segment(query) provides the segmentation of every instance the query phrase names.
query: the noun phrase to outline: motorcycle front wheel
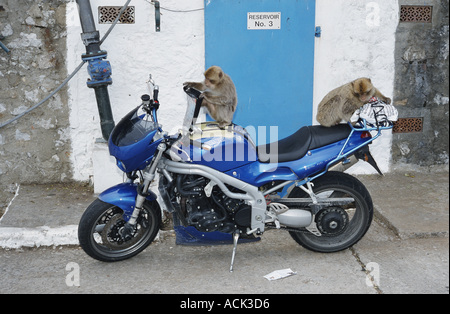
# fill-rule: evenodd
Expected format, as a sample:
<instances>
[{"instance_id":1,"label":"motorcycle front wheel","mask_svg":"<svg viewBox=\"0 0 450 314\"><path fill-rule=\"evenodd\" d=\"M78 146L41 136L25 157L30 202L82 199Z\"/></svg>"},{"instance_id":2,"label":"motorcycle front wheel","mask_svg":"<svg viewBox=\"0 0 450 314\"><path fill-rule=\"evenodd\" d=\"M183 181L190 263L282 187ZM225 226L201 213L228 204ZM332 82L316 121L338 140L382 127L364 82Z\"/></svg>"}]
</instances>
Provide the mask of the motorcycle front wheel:
<instances>
[{"instance_id":1,"label":"motorcycle front wheel","mask_svg":"<svg viewBox=\"0 0 450 314\"><path fill-rule=\"evenodd\" d=\"M304 229L300 229L297 231L290 231L290 234L295 241L302 246L310 250L318 252L327 253L337 252L348 248L357 243L365 234L369 229L373 216L373 205L371 197L369 193L363 184L359 180L352 176L341 172L329 172L313 181L314 185L313 190L318 199L323 198L353 198L354 201L344 206L331 206L320 210L315 216L315 221L317 228L320 232L322 236L318 236ZM302 198L309 197L301 188L295 187L289 195L289 198Z\"/></svg>"},{"instance_id":2,"label":"motorcycle front wheel","mask_svg":"<svg viewBox=\"0 0 450 314\"><path fill-rule=\"evenodd\" d=\"M161 211L157 202L146 201L140 213L135 227L130 237L124 239L122 235L126 222L123 218L123 210L118 207L96 199L85 211L79 223L78 234L80 245L87 254L95 259L106 262L112 262L124 260L132 257L143 251L155 238L160 228L161 222Z\"/></svg>"}]
</instances>

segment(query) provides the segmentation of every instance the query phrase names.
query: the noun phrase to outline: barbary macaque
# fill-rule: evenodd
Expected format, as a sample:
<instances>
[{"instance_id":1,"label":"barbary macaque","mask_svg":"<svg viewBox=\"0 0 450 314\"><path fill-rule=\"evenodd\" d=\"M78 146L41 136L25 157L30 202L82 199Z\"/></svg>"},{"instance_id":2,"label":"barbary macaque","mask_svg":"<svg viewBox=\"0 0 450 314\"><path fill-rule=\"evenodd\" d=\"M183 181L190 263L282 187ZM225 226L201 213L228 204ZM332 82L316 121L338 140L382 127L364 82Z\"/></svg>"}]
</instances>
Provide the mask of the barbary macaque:
<instances>
[{"instance_id":1,"label":"barbary macaque","mask_svg":"<svg viewBox=\"0 0 450 314\"><path fill-rule=\"evenodd\" d=\"M391 104L391 99L383 95L378 89L374 87L370 79L362 77L329 92L319 104L316 119L322 125L326 127L330 127L340 123L343 120L349 122L354 112L368 102L372 97L376 97L380 100L388 104Z\"/></svg>"},{"instance_id":2,"label":"barbary macaque","mask_svg":"<svg viewBox=\"0 0 450 314\"><path fill-rule=\"evenodd\" d=\"M220 67L216 66L212 66L204 72L205 80L202 82L186 82L183 84L203 92L201 97L203 97L202 107L203 106L207 107L209 113L212 118L218 122L220 128L224 128L226 126L231 124L237 105L237 95L234 83L228 75L224 73Z\"/></svg>"}]
</instances>

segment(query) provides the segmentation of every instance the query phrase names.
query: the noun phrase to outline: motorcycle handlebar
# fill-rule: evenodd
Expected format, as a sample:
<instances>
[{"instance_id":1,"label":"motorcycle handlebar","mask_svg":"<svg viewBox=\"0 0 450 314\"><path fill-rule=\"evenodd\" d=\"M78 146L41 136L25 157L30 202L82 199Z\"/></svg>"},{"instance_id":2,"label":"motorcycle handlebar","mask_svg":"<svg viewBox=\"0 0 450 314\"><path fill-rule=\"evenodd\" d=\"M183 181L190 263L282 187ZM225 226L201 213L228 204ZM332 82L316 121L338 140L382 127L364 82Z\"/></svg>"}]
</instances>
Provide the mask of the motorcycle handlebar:
<instances>
[{"instance_id":1,"label":"motorcycle handlebar","mask_svg":"<svg viewBox=\"0 0 450 314\"><path fill-rule=\"evenodd\" d=\"M160 87L156 85L154 86L153 95L153 100L156 102L158 102L159 88Z\"/></svg>"},{"instance_id":2,"label":"motorcycle handlebar","mask_svg":"<svg viewBox=\"0 0 450 314\"><path fill-rule=\"evenodd\" d=\"M198 99L202 93L202 92L198 90L193 88L186 85L184 87L183 85L183 90L191 97L195 99Z\"/></svg>"}]
</instances>

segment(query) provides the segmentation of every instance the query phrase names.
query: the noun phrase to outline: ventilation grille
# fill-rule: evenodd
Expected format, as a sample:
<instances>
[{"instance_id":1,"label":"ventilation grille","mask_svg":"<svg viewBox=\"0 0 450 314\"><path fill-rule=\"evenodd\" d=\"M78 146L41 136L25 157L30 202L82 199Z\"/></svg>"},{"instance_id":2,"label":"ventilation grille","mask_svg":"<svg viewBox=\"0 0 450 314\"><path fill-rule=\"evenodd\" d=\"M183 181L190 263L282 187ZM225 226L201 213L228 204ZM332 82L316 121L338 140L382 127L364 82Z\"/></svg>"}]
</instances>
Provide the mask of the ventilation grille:
<instances>
[{"instance_id":1,"label":"ventilation grille","mask_svg":"<svg viewBox=\"0 0 450 314\"><path fill-rule=\"evenodd\" d=\"M394 133L411 133L422 132L423 130L423 118L400 118L394 123L393 132Z\"/></svg>"},{"instance_id":2,"label":"ventilation grille","mask_svg":"<svg viewBox=\"0 0 450 314\"><path fill-rule=\"evenodd\" d=\"M432 21L432 6L401 6L400 15L400 22L410 22L427 23L431 23Z\"/></svg>"},{"instance_id":3,"label":"ventilation grille","mask_svg":"<svg viewBox=\"0 0 450 314\"><path fill-rule=\"evenodd\" d=\"M99 20L99 24L112 24L115 20L119 14L122 7L120 6L98 6ZM125 24L135 24L135 6L129 6L124 12L121 16L118 23Z\"/></svg>"}]
</instances>

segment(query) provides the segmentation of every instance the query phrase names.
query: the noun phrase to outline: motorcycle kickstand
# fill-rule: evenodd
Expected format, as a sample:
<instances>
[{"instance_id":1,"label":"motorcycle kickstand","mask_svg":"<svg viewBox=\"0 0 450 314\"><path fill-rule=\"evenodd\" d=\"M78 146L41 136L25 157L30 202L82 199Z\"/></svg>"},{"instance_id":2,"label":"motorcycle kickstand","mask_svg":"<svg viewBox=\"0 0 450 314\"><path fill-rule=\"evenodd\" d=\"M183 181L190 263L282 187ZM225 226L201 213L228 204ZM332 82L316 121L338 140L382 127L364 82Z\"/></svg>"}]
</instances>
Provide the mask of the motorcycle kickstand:
<instances>
[{"instance_id":1,"label":"motorcycle kickstand","mask_svg":"<svg viewBox=\"0 0 450 314\"><path fill-rule=\"evenodd\" d=\"M233 246L234 244L232 255L230 270L230 272L233 272L233 268L236 252L238 241L240 236L240 232L239 231L235 231L233 234Z\"/></svg>"}]
</instances>

